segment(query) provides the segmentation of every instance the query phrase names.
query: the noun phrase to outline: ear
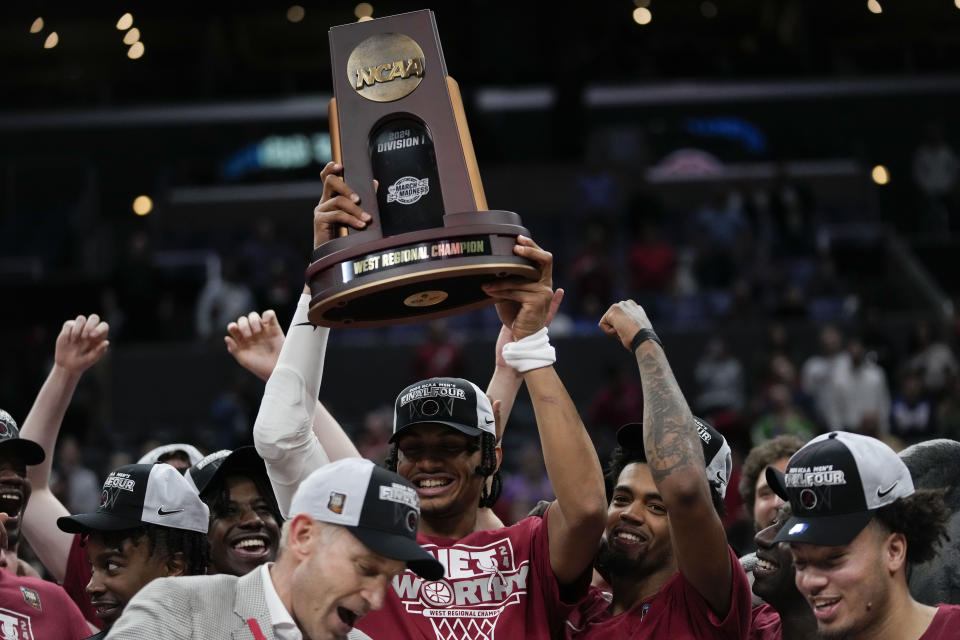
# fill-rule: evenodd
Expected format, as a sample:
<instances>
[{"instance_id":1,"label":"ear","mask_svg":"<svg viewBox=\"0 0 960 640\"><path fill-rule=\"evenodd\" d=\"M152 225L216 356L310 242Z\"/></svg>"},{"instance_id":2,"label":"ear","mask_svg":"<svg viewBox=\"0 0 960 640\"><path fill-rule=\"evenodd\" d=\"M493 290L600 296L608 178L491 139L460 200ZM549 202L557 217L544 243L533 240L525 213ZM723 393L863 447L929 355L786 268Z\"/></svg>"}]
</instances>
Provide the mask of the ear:
<instances>
[{"instance_id":1,"label":"ear","mask_svg":"<svg viewBox=\"0 0 960 640\"><path fill-rule=\"evenodd\" d=\"M165 577L170 577L183 576L187 574L187 564L184 557L184 552L178 551L168 556L164 566L164 571Z\"/></svg>"},{"instance_id":2,"label":"ear","mask_svg":"<svg viewBox=\"0 0 960 640\"><path fill-rule=\"evenodd\" d=\"M495 453L497 462L496 463L496 470L499 470L502 462L502 447L501 442L503 441L498 441L495 446Z\"/></svg>"},{"instance_id":3,"label":"ear","mask_svg":"<svg viewBox=\"0 0 960 640\"><path fill-rule=\"evenodd\" d=\"M904 569L906 563L907 543L906 539L903 533L895 532L887 536L883 543L882 554L882 558L886 568L892 574Z\"/></svg>"},{"instance_id":4,"label":"ear","mask_svg":"<svg viewBox=\"0 0 960 640\"><path fill-rule=\"evenodd\" d=\"M318 533L317 523L309 516L305 514L298 514L290 523L290 529L287 547L297 558L303 558L309 555L311 547L315 537Z\"/></svg>"}]
</instances>

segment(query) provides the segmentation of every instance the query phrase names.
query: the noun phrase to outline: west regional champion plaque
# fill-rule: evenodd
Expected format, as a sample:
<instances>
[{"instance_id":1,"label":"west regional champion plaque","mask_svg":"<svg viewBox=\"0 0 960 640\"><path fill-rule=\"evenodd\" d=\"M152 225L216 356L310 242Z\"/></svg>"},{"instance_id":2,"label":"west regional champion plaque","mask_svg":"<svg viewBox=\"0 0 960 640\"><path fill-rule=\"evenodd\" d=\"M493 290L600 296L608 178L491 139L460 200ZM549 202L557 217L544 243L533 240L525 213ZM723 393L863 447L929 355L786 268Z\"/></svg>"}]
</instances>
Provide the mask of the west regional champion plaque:
<instances>
[{"instance_id":1,"label":"west regional champion plaque","mask_svg":"<svg viewBox=\"0 0 960 640\"><path fill-rule=\"evenodd\" d=\"M344 179L357 191L372 219L364 230L342 229L343 235L315 248L306 276L312 296L309 318L316 325L332 327L384 326L446 316L493 304L481 288L482 283L512 275L537 279L537 267L512 253L517 234L529 235L515 212L488 210L457 83L447 73L433 13L425 10L335 27L329 31L334 89L329 111L333 158L344 166ZM375 193L373 179L380 184Z\"/></svg>"}]
</instances>

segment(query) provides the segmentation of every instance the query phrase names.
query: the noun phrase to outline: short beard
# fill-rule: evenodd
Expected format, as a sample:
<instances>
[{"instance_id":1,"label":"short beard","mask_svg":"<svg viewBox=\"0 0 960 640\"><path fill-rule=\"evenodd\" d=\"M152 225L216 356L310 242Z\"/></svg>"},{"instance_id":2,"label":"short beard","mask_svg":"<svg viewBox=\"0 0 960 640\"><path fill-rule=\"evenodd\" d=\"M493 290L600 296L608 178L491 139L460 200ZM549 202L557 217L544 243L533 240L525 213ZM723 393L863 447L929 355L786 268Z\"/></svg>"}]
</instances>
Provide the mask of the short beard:
<instances>
[{"instance_id":1,"label":"short beard","mask_svg":"<svg viewBox=\"0 0 960 640\"><path fill-rule=\"evenodd\" d=\"M646 554L634 557L612 549L605 537L601 542L596 561L596 567L599 573L609 581L611 577L620 578L638 578L652 572L652 567L648 566Z\"/></svg>"}]
</instances>

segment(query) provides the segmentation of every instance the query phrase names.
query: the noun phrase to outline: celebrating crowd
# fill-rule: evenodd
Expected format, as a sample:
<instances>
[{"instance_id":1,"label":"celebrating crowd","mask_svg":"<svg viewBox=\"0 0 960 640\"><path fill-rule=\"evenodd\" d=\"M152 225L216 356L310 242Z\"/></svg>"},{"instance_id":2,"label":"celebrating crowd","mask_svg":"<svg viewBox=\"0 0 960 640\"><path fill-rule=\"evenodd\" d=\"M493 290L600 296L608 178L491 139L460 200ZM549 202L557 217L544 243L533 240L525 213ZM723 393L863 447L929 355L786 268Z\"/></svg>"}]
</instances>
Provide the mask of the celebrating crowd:
<instances>
[{"instance_id":1,"label":"celebrating crowd","mask_svg":"<svg viewBox=\"0 0 960 640\"><path fill-rule=\"evenodd\" d=\"M504 280L484 286L503 322L487 388L457 377L417 380L395 395L392 437L385 466L366 460L319 398L329 330L308 322L309 290L304 289L285 337L273 312L252 312L227 326L226 346L237 362L267 382L249 446L203 454L189 443L169 443L106 475L97 509L72 515L50 488L54 448L77 382L109 349L109 326L96 315L68 320L57 339L53 366L21 428L10 414L0 413L0 542L4 548L0 582L0 638L236 638L265 639L388 638L471 639L518 638L843 638L909 640L955 637L960 611L950 577L958 567L945 542L954 526L951 475L929 473L931 460L949 470L960 443L946 441L918 444L899 455L880 439L835 430L808 441L786 434L758 443L745 462L739 488L755 521L757 553L738 559L722 523L734 465L729 444L718 430L692 414L671 369L666 352L644 309L629 299L609 306L598 326L635 358L643 393L643 413L619 428L611 458L603 463L554 365L559 355L549 341L549 326L564 294L552 286L553 255L520 235L513 250L539 267L539 280ZM544 463L555 499L507 527L492 509L501 492L500 463L513 454L503 443L515 397L524 384L532 401ZM332 239L340 225L362 230L370 217L333 162L323 170L324 194L314 213L314 247ZM53 581L41 579L17 553L25 538ZM382 402L393 394L374 387L363 390Z\"/></svg>"}]
</instances>

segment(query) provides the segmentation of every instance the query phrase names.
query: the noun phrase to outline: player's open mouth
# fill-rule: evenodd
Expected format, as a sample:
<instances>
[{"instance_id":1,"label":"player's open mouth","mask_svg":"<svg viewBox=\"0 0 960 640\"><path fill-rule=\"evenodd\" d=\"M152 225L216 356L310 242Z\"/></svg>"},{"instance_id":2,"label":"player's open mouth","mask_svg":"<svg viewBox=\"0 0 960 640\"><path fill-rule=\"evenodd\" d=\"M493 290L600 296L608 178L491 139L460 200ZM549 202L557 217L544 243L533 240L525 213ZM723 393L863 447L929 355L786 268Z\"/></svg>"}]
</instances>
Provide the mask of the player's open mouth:
<instances>
[{"instance_id":1,"label":"player's open mouth","mask_svg":"<svg viewBox=\"0 0 960 640\"><path fill-rule=\"evenodd\" d=\"M449 476L437 476L433 476L416 478L413 482L417 490L418 494L422 497L430 497L444 493L454 482L454 478Z\"/></svg>"},{"instance_id":2,"label":"player's open mouth","mask_svg":"<svg viewBox=\"0 0 960 640\"><path fill-rule=\"evenodd\" d=\"M780 568L780 565L773 561L761 556L757 555L755 564L753 570L754 574L767 574L775 572Z\"/></svg>"},{"instance_id":3,"label":"player's open mouth","mask_svg":"<svg viewBox=\"0 0 960 640\"><path fill-rule=\"evenodd\" d=\"M0 490L0 511L8 514L11 518L19 515L23 500L23 494L19 491L6 488Z\"/></svg>"},{"instance_id":4,"label":"player's open mouth","mask_svg":"<svg viewBox=\"0 0 960 640\"><path fill-rule=\"evenodd\" d=\"M611 538L611 542L621 546L630 546L642 544L648 541L646 536L638 532L628 531L620 529L621 530L615 530Z\"/></svg>"},{"instance_id":5,"label":"player's open mouth","mask_svg":"<svg viewBox=\"0 0 960 640\"><path fill-rule=\"evenodd\" d=\"M352 628L358 618L358 615L352 611L343 607L338 607L337 612L340 619L343 623Z\"/></svg>"},{"instance_id":6,"label":"player's open mouth","mask_svg":"<svg viewBox=\"0 0 960 640\"><path fill-rule=\"evenodd\" d=\"M257 557L265 555L268 551L269 541L267 537L259 535L254 535L237 539L231 545L233 550L244 556L255 556Z\"/></svg>"},{"instance_id":7,"label":"player's open mouth","mask_svg":"<svg viewBox=\"0 0 960 640\"><path fill-rule=\"evenodd\" d=\"M814 616L821 621L827 621L831 619L836 615L841 598L837 597L820 597L812 600Z\"/></svg>"}]
</instances>

